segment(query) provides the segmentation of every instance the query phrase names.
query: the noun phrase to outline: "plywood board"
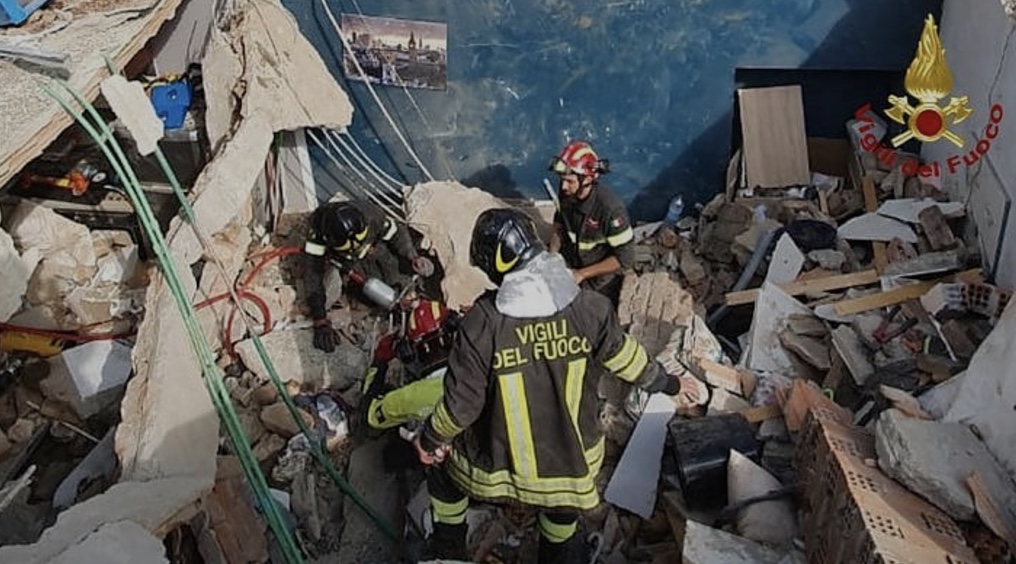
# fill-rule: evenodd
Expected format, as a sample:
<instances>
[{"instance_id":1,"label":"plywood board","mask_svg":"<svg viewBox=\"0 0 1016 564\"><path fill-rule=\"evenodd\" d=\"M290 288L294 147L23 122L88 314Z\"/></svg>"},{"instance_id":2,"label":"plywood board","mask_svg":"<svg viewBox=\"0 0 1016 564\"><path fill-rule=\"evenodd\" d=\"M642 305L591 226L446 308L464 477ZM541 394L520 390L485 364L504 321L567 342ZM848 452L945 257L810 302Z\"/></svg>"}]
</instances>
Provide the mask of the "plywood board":
<instances>
[{"instance_id":1,"label":"plywood board","mask_svg":"<svg viewBox=\"0 0 1016 564\"><path fill-rule=\"evenodd\" d=\"M810 184L810 176L804 116L801 89L798 85L765 88L739 89L738 93L747 186L768 188Z\"/></svg>"}]
</instances>

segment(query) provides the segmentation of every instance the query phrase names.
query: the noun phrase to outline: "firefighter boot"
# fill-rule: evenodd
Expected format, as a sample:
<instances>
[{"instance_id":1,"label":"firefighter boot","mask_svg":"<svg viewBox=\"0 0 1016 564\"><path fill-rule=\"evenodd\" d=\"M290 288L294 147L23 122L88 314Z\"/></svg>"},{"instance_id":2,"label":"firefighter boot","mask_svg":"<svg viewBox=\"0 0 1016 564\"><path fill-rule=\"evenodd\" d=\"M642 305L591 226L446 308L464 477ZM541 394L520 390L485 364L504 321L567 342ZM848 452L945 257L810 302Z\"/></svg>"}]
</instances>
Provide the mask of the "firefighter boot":
<instances>
[{"instance_id":1,"label":"firefighter boot","mask_svg":"<svg viewBox=\"0 0 1016 564\"><path fill-rule=\"evenodd\" d=\"M434 533L428 538L425 553L425 559L430 560L439 559L450 560L467 561L466 539L467 523L456 524L434 523Z\"/></svg>"},{"instance_id":2,"label":"firefighter boot","mask_svg":"<svg viewBox=\"0 0 1016 564\"><path fill-rule=\"evenodd\" d=\"M538 550L538 564L584 564L588 563L590 557L588 548L583 541L580 535L577 534L564 541L558 543L552 542L542 535L540 536Z\"/></svg>"}]
</instances>

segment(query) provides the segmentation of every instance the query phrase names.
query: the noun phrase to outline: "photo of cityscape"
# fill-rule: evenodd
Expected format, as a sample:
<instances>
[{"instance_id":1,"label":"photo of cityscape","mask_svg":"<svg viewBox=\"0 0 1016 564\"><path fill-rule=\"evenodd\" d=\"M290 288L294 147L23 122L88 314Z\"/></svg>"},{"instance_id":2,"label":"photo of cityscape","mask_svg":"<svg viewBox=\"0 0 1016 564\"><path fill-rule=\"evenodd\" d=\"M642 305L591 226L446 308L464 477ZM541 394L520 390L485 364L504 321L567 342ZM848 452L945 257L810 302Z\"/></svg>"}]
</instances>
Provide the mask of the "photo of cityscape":
<instances>
[{"instance_id":1,"label":"photo of cityscape","mask_svg":"<svg viewBox=\"0 0 1016 564\"><path fill-rule=\"evenodd\" d=\"M343 68L346 77L351 80L369 81L376 84L415 88L445 90L447 82L447 25L442 23L342 14L341 21L341 30L352 51L344 53Z\"/></svg>"}]
</instances>

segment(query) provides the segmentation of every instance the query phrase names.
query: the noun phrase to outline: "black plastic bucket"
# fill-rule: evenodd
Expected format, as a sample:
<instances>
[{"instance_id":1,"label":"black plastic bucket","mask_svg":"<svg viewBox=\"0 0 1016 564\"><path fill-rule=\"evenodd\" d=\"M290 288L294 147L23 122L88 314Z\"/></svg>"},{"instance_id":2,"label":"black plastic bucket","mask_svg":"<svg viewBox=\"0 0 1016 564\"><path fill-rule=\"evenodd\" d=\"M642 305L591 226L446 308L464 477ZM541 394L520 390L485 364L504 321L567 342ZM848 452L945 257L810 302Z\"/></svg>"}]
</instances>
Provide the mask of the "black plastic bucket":
<instances>
[{"instance_id":1,"label":"black plastic bucket","mask_svg":"<svg viewBox=\"0 0 1016 564\"><path fill-rule=\"evenodd\" d=\"M730 450L735 450L756 461L760 455L760 447L751 424L738 414L727 414L693 419L673 419L669 425L669 432L673 441L679 477L685 502L690 508L722 506L726 504L727 464Z\"/></svg>"}]
</instances>

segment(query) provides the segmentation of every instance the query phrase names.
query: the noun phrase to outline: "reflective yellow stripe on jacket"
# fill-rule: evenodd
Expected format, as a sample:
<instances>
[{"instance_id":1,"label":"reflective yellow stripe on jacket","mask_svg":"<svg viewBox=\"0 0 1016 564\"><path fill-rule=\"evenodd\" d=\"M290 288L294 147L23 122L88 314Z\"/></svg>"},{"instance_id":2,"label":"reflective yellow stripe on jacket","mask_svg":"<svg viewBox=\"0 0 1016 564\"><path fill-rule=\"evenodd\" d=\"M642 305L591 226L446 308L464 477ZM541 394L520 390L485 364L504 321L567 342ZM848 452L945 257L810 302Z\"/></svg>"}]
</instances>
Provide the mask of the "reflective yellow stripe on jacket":
<instances>
[{"instance_id":1,"label":"reflective yellow stripe on jacket","mask_svg":"<svg viewBox=\"0 0 1016 564\"><path fill-rule=\"evenodd\" d=\"M602 465L604 452L604 439L600 438L595 445L585 451L585 457L589 471L584 476L547 478L522 476L507 470L502 470L491 473L470 465L469 461L454 451L444 465L450 477L461 487L473 496L486 499L511 498L527 504L549 507L567 506L585 510L594 508L599 504L600 498L595 486L595 479Z\"/></svg>"},{"instance_id":2,"label":"reflective yellow stripe on jacket","mask_svg":"<svg viewBox=\"0 0 1016 564\"><path fill-rule=\"evenodd\" d=\"M451 477L473 495L490 499L508 497L525 503L543 506L564 506L590 509L599 504L599 496L595 486L595 479L603 462L604 442L602 438L584 452L587 471L584 475L572 477L539 477L527 396L522 373L499 375L498 380L508 437L508 445L514 471L503 470L490 472L471 466L468 460L453 453L446 466ZM565 385L565 398L570 420L581 445L582 437L578 422L586 364L585 357L569 361ZM441 419L435 414L434 420Z\"/></svg>"},{"instance_id":3,"label":"reflective yellow stripe on jacket","mask_svg":"<svg viewBox=\"0 0 1016 564\"><path fill-rule=\"evenodd\" d=\"M634 382L642 373L648 364L648 356L645 349L634 339L626 334L624 337L624 341L619 351L605 361L603 366L622 379L628 382Z\"/></svg>"}]
</instances>

